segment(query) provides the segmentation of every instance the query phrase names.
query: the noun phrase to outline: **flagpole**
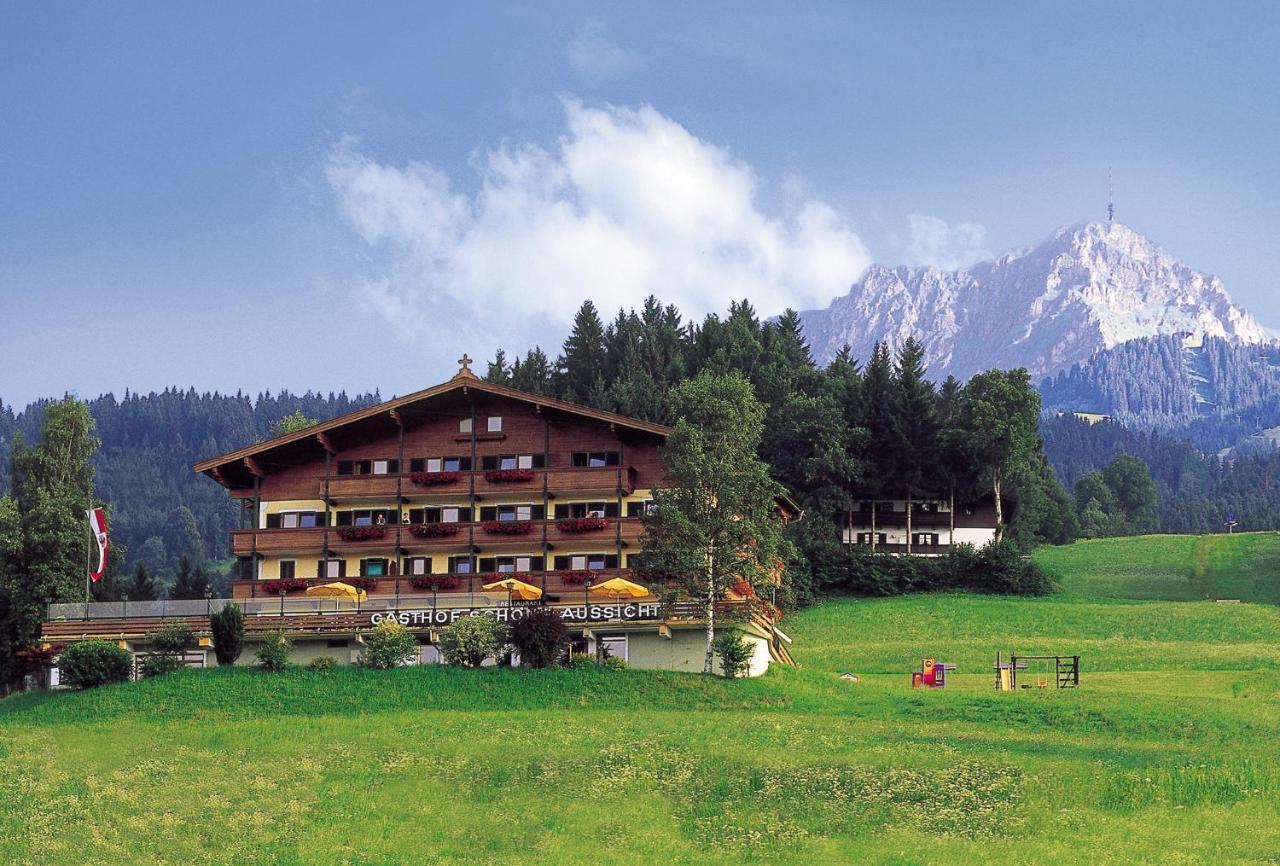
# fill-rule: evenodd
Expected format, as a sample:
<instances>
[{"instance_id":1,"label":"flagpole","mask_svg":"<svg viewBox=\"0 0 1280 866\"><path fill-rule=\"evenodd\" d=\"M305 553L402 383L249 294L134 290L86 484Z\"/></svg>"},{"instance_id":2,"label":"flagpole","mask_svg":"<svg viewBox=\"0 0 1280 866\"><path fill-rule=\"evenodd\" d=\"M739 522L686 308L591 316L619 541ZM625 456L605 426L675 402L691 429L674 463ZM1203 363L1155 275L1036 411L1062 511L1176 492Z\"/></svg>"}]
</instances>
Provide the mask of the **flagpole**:
<instances>
[{"instance_id":1,"label":"flagpole","mask_svg":"<svg viewBox=\"0 0 1280 866\"><path fill-rule=\"evenodd\" d=\"M87 618L88 612L88 605L90 602L90 585L91 581L90 576L92 572L92 548L96 540L92 531L92 499L91 492L88 501L88 508L86 512L86 518L90 521L91 533L86 550L87 554L86 560L85 583L85 615Z\"/></svg>"}]
</instances>

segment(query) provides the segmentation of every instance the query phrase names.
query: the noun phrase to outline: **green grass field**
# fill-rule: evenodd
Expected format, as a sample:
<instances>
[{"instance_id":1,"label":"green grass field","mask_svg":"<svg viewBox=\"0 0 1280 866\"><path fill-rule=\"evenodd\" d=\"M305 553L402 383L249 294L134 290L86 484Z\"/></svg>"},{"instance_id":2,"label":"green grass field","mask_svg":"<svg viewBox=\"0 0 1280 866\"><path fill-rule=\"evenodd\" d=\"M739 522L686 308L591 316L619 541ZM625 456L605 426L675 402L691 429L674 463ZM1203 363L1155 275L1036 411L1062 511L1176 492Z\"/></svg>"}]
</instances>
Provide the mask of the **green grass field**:
<instances>
[{"instance_id":1,"label":"green grass field","mask_svg":"<svg viewBox=\"0 0 1280 866\"><path fill-rule=\"evenodd\" d=\"M1206 600L1229 599L1280 604L1280 531L1196 536L1148 536L1102 539L1040 549L1034 556L1041 566L1059 580L1065 592L1086 596L1158 600Z\"/></svg>"},{"instance_id":2,"label":"green grass field","mask_svg":"<svg viewBox=\"0 0 1280 866\"><path fill-rule=\"evenodd\" d=\"M249 670L198 671L80 694L25 695L0 701L0 862L18 864L226 863L431 864L745 863L750 862L919 864L1280 863L1280 609L1264 605L1085 598L1076 584L1066 594L1042 600L940 595L878 600L833 599L784 621L801 667L734 682L660 672L461 670L437 668L268 675ZM1080 653L1084 676L1080 691L992 692L990 666L997 651ZM907 674L925 654L959 664L959 675L945 691L910 691ZM1150 589L1184 578L1148 571L1136 582ZM1045 552L1060 565L1095 555L1084 550ZM863 676L856 686L837 678L843 670Z\"/></svg>"}]
</instances>

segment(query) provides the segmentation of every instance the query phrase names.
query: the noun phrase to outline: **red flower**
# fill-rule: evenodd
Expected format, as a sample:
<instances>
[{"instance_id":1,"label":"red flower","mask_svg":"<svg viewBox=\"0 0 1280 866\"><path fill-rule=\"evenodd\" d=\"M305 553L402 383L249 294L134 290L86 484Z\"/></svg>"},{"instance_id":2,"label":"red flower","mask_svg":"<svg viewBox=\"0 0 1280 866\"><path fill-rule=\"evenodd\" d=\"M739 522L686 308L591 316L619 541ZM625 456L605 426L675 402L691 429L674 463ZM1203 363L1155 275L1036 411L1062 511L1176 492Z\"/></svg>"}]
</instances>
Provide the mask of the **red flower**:
<instances>
[{"instance_id":1,"label":"red flower","mask_svg":"<svg viewBox=\"0 0 1280 866\"><path fill-rule=\"evenodd\" d=\"M386 528L382 526L345 526L337 528L337 533L342 540L352 542L380 539L384 538L386 534Z\"/></svg>"},{"instance_id":2,"label":"red flower","mask_svg":"<svg viewBox=\"0 0 1280 866\"><path fill-rule=\"evenodd\" d=\"M439 472L415 472L410 475L411 483L418 486L441 486L455 483L461 478L461 473L454 471L443 471Z\"/></svg>"},{"instance_id":3,"label":"red flower","mask_svg":"<svg viewBox=\"0 0 1280 866\"><path fill-rule=\"evenodd\" d=\"M508 469L504 470L493 470L485 472L485 480L491 483L518 483L532 481L536 475L533 471L525 469Z\"/></svg>"},{"instance_id":4,"label":"red flower","mask_svg":"<svg viewBox=\"0 0 1280 866\"><path fill-rule=\"evenodd\" d=\"M426 575L411 577L410 582L411 586L416 589L436 591L445 591L457 589L460 585L460 581L453 575Z\"/></svg>"},{"instance_id":5,"label":"red flower","mask_svg":"<svg viewBox=\"0 0 1280 866\"><path fill-rule=\"evenodd\" d=\"M305 591L310 582L304 579L293 578L291 579L273 579L261 581L259 586L263 592L268 595L275 595L282 591L289 593Z\"/></svg>"},{"instance_id":6,"label":"red flower","mask_svg":"<svg viewBox=\"0 0 1280 866\"><path fill-rule=\"evenodd\" d=\"M507 535L526 535L532 533L534 524L530 521L504 521L490 520L481 524L481 528L486 534Z\"/></svg>"},{"instance_id":7,"label":"red flower","mask_svg":"<svg viewBox=\"0 0 1280 866\"><path fill-rule=\"evenodd\" d=\"M459 525L450 523L428 523L424 524L417 524L410 526L410 533L419 538L436 538L457 536L459 529Z\"/></svg>"},{"instance_id":8,"label":"red flower","mask_svg":"<svg viewBox=\"0 0 1280 866\"><path fill-rule=\"evenodd\" d=\"M562 581L567 584L576 585L581 585L588 579L593 579L597 576L595 571L590 570L576 570L561 572L560 576Z\"/></svg>"},{"instance_id":9,"label":"red flower","mask_svg":"<svg viewBox=\"0 0 1280 866\"><path fill-rule=\"evenodd\" d=\"M557 526L560 531L568 533L583 533L607 529L610 525L610 520L602 517L580 517L558 521Z\"/></svg>"}]
</instances>

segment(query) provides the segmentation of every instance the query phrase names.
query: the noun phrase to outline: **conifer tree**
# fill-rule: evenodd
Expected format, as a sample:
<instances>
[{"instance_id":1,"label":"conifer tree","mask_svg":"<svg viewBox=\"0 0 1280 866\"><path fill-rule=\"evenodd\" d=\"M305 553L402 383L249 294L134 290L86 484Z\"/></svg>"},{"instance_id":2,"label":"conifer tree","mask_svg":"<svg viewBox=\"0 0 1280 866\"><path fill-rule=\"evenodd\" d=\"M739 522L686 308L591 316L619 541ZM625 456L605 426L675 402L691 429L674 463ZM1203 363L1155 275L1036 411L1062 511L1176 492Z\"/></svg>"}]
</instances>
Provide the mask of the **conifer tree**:
<instances>
[{"instance_id":1,"label":"conifer tree","mask_svg":"<svg viewBox=\"0 0 1280 866\"><path fill-rule=\"evenodd\" d=\"M575 316L572 331L563 346L561 356L557 363L558 390L563 399L586 404L593 395L602 395L605 387L604 382L606 357L604 328L595 305L589 300L585 300Z\"/></svg>"}]
</instances>

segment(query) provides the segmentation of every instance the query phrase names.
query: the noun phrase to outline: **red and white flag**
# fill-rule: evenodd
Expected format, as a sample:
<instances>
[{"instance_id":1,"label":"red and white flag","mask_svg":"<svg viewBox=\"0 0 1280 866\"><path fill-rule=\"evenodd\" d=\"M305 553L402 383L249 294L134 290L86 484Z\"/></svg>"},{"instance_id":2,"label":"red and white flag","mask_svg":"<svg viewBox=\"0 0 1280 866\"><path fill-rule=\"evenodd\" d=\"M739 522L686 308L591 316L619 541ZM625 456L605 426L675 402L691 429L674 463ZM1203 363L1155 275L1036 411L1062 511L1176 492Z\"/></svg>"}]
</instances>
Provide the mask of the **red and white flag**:
<instances>
[{"instance_id":1,"label":"red and white flag","mask_svg":"<svg viewBox=\"0 0 1280 866\"><path fill-rule=\"evenodd\" d=\"M103 508L94 508L86 512L91 530L94 535L99 551L99 559L97 567L90 572L91 579L96 582L102 578L105 572L107 561L108 548L107 519Z\"/></svg>"}]
</instances>

